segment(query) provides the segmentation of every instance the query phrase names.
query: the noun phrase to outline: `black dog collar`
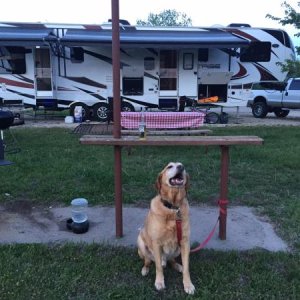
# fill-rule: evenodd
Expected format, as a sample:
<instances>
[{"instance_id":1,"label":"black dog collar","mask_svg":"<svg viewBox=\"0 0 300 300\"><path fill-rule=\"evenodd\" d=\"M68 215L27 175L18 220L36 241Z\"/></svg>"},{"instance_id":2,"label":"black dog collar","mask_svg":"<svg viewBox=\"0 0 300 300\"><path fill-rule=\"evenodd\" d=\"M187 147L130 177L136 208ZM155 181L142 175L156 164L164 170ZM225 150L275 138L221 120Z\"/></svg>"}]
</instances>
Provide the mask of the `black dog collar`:
<instances>
[{"instance_id":1,"label":"black dog collar","mask_svg":"<svg viewBox=\"0 0 300 300\"><path fill-rule=\"evenodd\" d=\"M179 207L174 205L168 201L164 199L161 198L161 203L162 201L163 205L169 209L179 210Z\"/></svg>"}]
</instances>

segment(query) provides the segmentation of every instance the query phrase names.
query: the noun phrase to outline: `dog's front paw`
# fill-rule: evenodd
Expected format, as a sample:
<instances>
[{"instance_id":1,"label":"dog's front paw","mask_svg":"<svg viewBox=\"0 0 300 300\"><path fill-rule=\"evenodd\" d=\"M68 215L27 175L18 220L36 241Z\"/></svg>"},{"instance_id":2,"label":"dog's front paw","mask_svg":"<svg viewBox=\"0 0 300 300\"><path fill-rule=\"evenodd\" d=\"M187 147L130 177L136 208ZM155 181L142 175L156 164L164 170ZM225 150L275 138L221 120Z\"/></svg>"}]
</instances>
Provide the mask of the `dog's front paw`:
<instances>
[{"instance_id":1,"label":"dog's front paw","mask_svg":"<svg viewBox=\"0 0 300 300\"><path fill-rule=\"evenodd\" d=\"M195 290L195 289L194 285L190 282L189 284L184 284L184 289L187 294L194 294Z\"/></svg>"},{"instance_id":2,"label":"dog's front paw","mask_svg":"<svg viewBox=\"0 0 300 300\"><path fill-rule=\"evenodd\" d=\"M158 291L164 289L165 288L165 284L163 279L162 281L156 280L155 282L155 286Z\"/></svg>"}]
</instances>

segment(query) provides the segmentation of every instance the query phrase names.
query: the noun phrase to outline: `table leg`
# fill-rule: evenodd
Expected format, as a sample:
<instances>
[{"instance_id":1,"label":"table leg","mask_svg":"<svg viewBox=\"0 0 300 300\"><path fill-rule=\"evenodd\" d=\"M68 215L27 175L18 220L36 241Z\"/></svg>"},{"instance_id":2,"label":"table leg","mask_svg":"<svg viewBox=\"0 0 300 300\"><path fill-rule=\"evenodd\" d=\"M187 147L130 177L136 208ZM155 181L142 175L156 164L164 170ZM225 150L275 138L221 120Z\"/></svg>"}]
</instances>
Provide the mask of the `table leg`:
<instances>
[{"instance_id":1,"label":"table leg","mask_svg":"<svg viewBox=\"0 0 300 300\"><path fill-rule=\"evenodd\" d=\"M122 237L123 235L123 227L122 206L122 169L121 150L121 146L114 146L114 163L115 173L114 171L115 177L115 183L114 181L115 189L115 210L116 230L116 237Z\"/></svg>"},{"instance_id":2,"label":"table leg","mask_svg":"<svg viewBox=\"0 0 300 300\"><path fill-rule=\"evenodd\" d=\"M220 192L219 205L220 209L219 222L219 238L222 240L226 240L226 233L227 213L227 209L228 199L227 201L228 193L228 181L229 159L229 146L220 146L221 148L221 169L220 188Z\"/></svg>"}]
</instances>

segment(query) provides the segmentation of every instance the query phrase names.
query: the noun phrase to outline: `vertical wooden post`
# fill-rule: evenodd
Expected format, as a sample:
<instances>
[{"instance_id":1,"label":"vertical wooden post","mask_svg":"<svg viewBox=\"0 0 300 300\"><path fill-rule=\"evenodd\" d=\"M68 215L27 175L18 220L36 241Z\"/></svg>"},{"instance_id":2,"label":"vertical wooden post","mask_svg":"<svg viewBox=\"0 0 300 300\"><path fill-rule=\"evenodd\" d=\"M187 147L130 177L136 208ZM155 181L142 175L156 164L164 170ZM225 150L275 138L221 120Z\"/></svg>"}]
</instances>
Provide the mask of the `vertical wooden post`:
<instances>
[{"instance_id":1,"label":"vertical wooden post","mask_svg":"<svg viewBox=\"0 0 300 300\"><path fill-rule=\"evenodd\" d=\"M111 4L112 8L112 51L113 73L113 116L114 120L113 133L114 138L121 138L120 113L121 108L120 91L120 38L119 15L119 0L112 0ZM121 150L121 146L114 146L114 171L115 201L116 234L117 237L123 237L123 229L122 206L122 169Z\"/></svg>"},{"instance_id":2,"label":"vertical wooden post","mask_svg":"<svg viewBox=\"0 0 300 300\"><path fill-rule=\"evenodd\" d=\"M219 238L222 240L226 240L226 233L227 219L228 189L228 184L229 162L229 146L220 146L221 148L221 171L220 188L220 192L219 205L220 209L219 222Z\"/></svg>"}]
</instances>

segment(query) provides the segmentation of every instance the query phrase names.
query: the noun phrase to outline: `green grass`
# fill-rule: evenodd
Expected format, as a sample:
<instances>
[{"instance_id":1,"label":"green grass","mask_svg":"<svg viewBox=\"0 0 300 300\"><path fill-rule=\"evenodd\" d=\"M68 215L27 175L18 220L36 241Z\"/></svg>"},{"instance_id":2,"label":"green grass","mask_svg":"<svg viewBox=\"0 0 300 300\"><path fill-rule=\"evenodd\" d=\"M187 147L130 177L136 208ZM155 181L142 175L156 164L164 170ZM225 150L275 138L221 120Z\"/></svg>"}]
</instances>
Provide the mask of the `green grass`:
<instances>
[{"instance_id":1,"label":"green grass","mask_svg":"<svg viewBox=\"0 0 300 300\"><path fill-rule=\"evenodd\" d=\"M204 250L191 255L191 276L196 289L195 297L186 297L182 285L182 276L167 267L165 270L166 290L159 292L154 289L155 272L153 264L148 277L142 277L140 272L142 265L135 250L123 248L92 245L70 245L50 247L45 245L33 245L1 246L0 251L0 287L1 299L135 299L184 299L188 298L203 299L297 299L300 291L299 256L290 254L278 253L277 254L260 251L242 252L221 252Z\"/></svg>"},{"instance_id":2,"label":"green grass","mask_svg":"<svg viewBox=\"0 0 300 300\"><path fill-rule=\"evenodd\" d=\"M264 251L230 252L221 252L205 250L191 256L191 275L198 292L193 299L296 299L300 293L299 289L300 205L299 173L300 165L300 132L298 127L251 127L247 128L213 128L214 135L257 135L265 139L264 146L237 146L231 147L229 194L230 205L247 205L253 207L272 222L280 236L289 243L293 251L289 253L271 253ZM0 299L185 299L180 276L167 268L166 273L167 290L161 293L156 292L154 286L154 267L147 278L140 276L141 263L135 249L113 248L102 245L77 245L69 244L64 246L34 245L0 245ZM79 144L78 136L65 129L36 129L14 128L14 132L22 151L15 154L6 153L6 159L13 161L14 165L0 168L0 203L23 200L42 205L69 205L71 200L76 197L85 197L91 205L114 205L114 184L113 151L111 147L88 146ZM160 147L134 147L130 156L124 148L122 159L123 171L122 175L124 203L148 205L151 198L155 193L154 182L158 173L168 161L180 161L185 164L191 178L189 198L193 205L201 204L216 205L219 189L220 150L214 147Z\"/></svg>"}]
</instances>

